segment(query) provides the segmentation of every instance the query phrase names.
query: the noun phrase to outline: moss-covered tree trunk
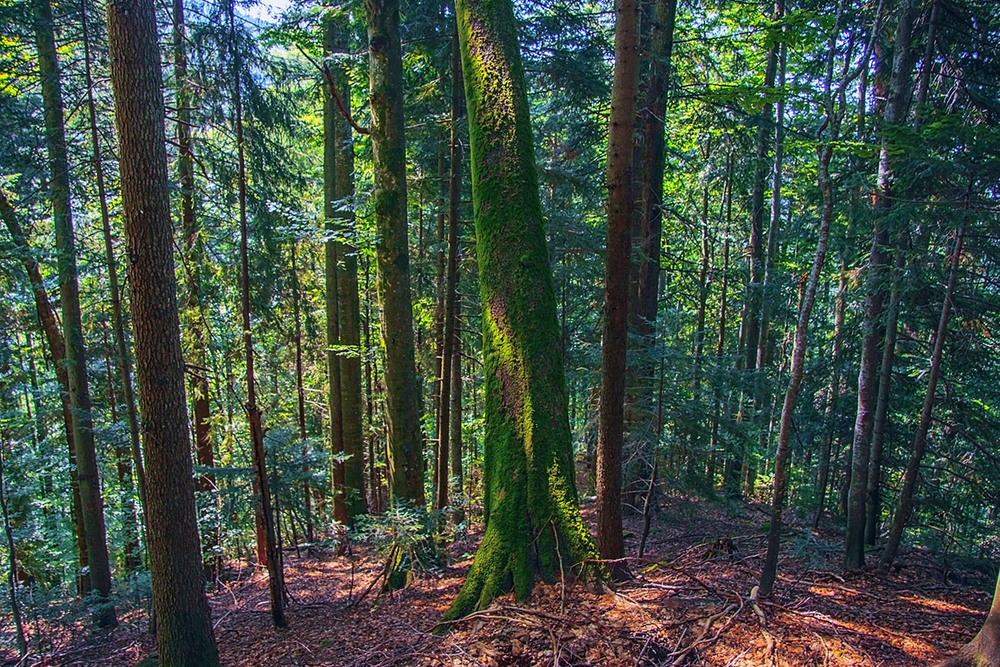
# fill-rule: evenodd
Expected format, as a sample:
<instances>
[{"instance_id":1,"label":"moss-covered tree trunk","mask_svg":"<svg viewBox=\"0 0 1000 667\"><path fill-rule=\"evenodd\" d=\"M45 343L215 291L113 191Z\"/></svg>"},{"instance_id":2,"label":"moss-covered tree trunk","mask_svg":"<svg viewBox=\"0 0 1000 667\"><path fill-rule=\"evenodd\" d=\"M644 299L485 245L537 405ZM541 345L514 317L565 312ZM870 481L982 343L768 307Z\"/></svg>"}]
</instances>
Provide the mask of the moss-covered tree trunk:
<instances>
[{"instance_id":1,"label":"moss-covered tree trunk","mask_svg":"<svg viewBox=\"0 0 1000 667\"><path fill-rule=\"evenodd\" d=\"M72 419L84 536L86 541L91 586L101 601L95 609L95 622L101 627L117 626L115 611L109 600L111 591L111 572L107 546L105 520L92 418L86 355L83 334L74 229L72 217L68 157L65 130L60 69L55 42L53 14L50 0L36 0L34 7L35 30L45 123L58 275L61 299L61 311L65 342L67 382Z\"/></svg>"},{"instance_id":2,"label":"moss-covered tree trunk","mask_svg":"<svg viewBox=\"0 0 1000 667\"><path fill-rule=\"evenodd\" d=\"M155 10L151 0L114 0L107 5L108 37L119 149L122 204L125 221L127 265L131 291L131 312L135 335L136 362L147 476L147 535L153 587L153 606L158 625L157 638L161 665L212 667L219 664L209 608L205 595L194 500L194 492L176 292L164 131L164 113Z\"/></svg>"},{"instance_id":3,"label":"moss-covered tree trunk","mask_svg":"<svg viewBox=\"0 0 1000 667\"><path fill-rule=\"evenodd\" d=\"M390 466L390 492L394 501L404 501L422 508L425 504L423 446L420 425L420 393L416 375L408 245L402 63L399 30L399 0L366 0L370 63L370 102L372 117L371 131L375 190L373 200L378 241L376 245L377 285L382 311L382 338L385 355L385 388Z\"/></svg>"},{"instance_id":4,"label":"moss-covered tree trunk","mask_svg":"<svg viewBox=\"0 0 1000 667\"><path fill-rule=\"evenodd\" d=\"M445 617L451 620L488 605L495 597L513 589L518 599L528 596L537 575L549 581L594 555L594 544L579 514L570 433L555 295L543 227L527 99L512 3L508 0L458 0L457 10L469 124L474 209L484 333L483 351L485 390L484 502L485 532L466 582Z\"/></svg>"}]
</instances>

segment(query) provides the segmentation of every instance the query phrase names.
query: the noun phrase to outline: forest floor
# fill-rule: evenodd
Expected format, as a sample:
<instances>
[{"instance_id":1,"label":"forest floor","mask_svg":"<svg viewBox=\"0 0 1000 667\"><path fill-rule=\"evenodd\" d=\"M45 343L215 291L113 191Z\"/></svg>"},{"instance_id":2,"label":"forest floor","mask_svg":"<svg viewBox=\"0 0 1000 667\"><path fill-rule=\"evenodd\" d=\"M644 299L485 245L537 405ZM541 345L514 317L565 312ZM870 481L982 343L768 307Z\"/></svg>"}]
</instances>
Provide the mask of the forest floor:
<instances>
[{"instance_id":1,"label":"forest floor","mask_svg":"<svg viewBox=\"0 0 1000 667\"><path fill-rule=\"evenodd\" d=\"M286 581L292 601L287 609L289 629L278 631L271 628L265 571L232 562L223 583L209 596L223 665L358 665L519 665L898 666L925 665L950 654L978 631L990 602L986 577L970 572L946 577L938 559L928 553L908 550L900 559L902 567L888 576L871 571L848 575L841 573L842 542L838 531L811 531L801 523L789 526L774 598L755 602L750 598L763 561L767 513L751 505L730 513L717 504L675 498L666 500L654 521L646 548L647 560L632 565L635 580L600 593L573 581L538 586L524 604L505 596L487 610L454 624L451 632L438 637L431 633L462 584L479 538L476 534L450 546L453 561L438 574L422 572L408 588L390 595L360 597L385 563L370 548L354 546L352 555L338 556L331 550L305 549L286 553ZM29 657L22 665L136 665L156 651L144 611L134 611L112 632L104 634L66 625L50 628L48 651ZM634 553L642 518L627 519L629 553ZM584 503L585 516L593 522L593 503ZM3 623L4 643L10 642L10 622Z\"/></svg>"}]
</instances>

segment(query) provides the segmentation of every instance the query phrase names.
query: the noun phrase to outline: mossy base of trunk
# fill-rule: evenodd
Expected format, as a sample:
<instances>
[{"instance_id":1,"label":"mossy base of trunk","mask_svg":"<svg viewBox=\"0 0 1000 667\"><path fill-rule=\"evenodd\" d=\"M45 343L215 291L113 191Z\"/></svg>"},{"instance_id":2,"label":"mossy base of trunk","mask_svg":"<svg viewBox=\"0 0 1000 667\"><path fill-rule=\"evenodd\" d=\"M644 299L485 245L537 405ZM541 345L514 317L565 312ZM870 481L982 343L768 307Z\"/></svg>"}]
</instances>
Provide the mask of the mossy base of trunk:
<instances>
[{"instance_id":1,"label":"mossy base of trunk","mask_svg":"<svg viewBox=\"0 0 1000 667\"><path fill-rule=\"evenodd\" d=\"M408 551L398 547L393 547L389 557L389 561L387 565L387 573L385 583L383 587L383 592L390 592L406 588L414 579L412 564L412 560Z\"/></svg>"},{"instance_id":2,"label":"mossy base of trunk","mask_svg":"<svg viewBox=\"0 0 1000 667\"><path fill-rule=\"evenodd\" d=\"M408 548L404 548L398 545L394 546L390 552L386 567L386 573L382 591L387 592L401 590L411 584L415 578L415 569L440 575L442 564L444 560L433 544L431 538L427 539Z\"/></svg>"},{"instance_id":3,"label":"mossy base of trunk","mask_svg":"<svg viewBox=\"0 0 1000 667\"><path fill-rule=\"evenodd\" d=\"M596 559L596 552L589 534L582 522L570 528L580 531L568 536L566 530L559 531L551 521L532 539L529 524L522 524L522 529L517 531L503 530L488 526L462 589L443 618L439 631L446 629L448 623L489 606L496 598L512 591L518 601L526 600L534 585L536 576L549 583L562 579L575 578L600 581L602 573L589 562Z\"/></svg>"}]
</instances>

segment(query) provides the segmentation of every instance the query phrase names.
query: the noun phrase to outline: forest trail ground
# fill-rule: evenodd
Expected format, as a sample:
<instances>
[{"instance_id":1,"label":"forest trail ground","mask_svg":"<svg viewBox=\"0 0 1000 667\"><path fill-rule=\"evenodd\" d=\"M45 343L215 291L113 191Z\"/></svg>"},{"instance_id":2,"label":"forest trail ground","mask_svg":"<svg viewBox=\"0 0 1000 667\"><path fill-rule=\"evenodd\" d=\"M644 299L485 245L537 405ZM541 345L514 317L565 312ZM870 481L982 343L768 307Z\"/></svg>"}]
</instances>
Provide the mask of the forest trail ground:
<instances>
[{"instance_id":1,"label":"forest trail ground","mask_svg":"<svg viewBox=\"0 0 1000 667\"><path fill-rule=\"evenodd\" d=\"M792 522L786 535L774 600L754 602L751 598L765 551L766 513L750 505L728 515L717 505L675 498L667 500L654 521L647 547L648 560L631 564L637 580L599 593L571 581L539 586L526 603L515 603L508 595L486 611L454 624L453 631L440 637L430 634L460 587L479 539L478 533L450 546L453 562L438 575L423 571L410 587L391 596L370 594L358 604L352 604L379 573L383 561L364 545L353 547L353 555L339 556L327 548L286 552L286 580L292 600L287 610L290 629L277 632L270 627L266 575L263 570L230 563L225 580L210 598L223 665L336 665L370 667L385 665L569 665L844 666L918 666L947 656L977 632L989 606L992 579L986 574L954 572L946 579L940 556L911 550L903 554L901 569L886 577L874 571L848 575L841 574L842 542L837 531L810 532L802 523ZM132 612L111 635L90 634L82 627L56 626L46 629L52 649L22 664L134 666L156 650L143 612ZM642 520L629 518L627 552L634 554ZM585 517L593 521L593 503L584 503Z\"/></svg>"}]
</instances>

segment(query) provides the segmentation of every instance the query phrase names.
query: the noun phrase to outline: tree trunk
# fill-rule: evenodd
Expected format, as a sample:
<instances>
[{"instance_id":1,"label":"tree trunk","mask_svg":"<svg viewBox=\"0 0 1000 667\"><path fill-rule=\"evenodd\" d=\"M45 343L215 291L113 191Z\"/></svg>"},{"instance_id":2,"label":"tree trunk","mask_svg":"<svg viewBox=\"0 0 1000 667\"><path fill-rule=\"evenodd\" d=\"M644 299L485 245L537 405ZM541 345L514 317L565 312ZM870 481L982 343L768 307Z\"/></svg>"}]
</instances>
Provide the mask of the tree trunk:
<instances>
[{"instance_id":1,"label":"tree trunk","mask_svg":"<svg viewBox=\"0 0 1000 667\"><path fill-rule=\"evenodd\" d=\"M330 447L332 467L333 517L339 523L346 526L349 522L345 473L343 427L343 408L341 380L340 325L338 290L338 273L339 245L335 237L338 231L337 217L337 145L336 128L338 117L334 96L339 93L328 86L325 90L323 107L324 129L323 147L324 153L324 214L327 237L324 243L325 277L325 303L327 348L326 353L328 384L328 406L330 414ZM332 14L324 18L323 38L325 55L332 55L338 46L338 27Z\"/></svg>"},{"instance_id":2,"label":"tree trunk","mask_svg":"<svg viewBox=\"0 0 1000 667\"><path fill-rule=\"evenodd\" d=\"M769 139L773 126L773 103L766 102L756 120L758 124L752 183L748 257L749 281L747 285L741 316L741 332L740 337L743 347L743 366L747 373L750 392L744 391L744 400L749 399L752 403L752 419L761 428L760 422L761 406L766 404L767 400L762 394L763 385L757 362L761 328L761 315L763 299L762 289L764 273L763 222L765 189L769 166L767 162ZM744 488L746 479L756 479L754 453L750 445L745 444L736 450L726 496L735 499L742 498L746 492L752 494L753 488ZM769 49L765 65L764 88L773 88L776 75L779 45L777 41ZM742 473L738 478L736 472Z\"/></svg>"},{"instance_id":3,"label":"tree trunk","mask_svg":"<svg viewBox=\"0 0 1000 667\"><path fill-rule=\"evenodd\" d=\"M595 555L593 543L579 513L562 360L559 350L560 333L552 277L543 227L525 83L511 1L458 0L457 11L469 123L475 224L484 332L485 428L484 535L465 583L445 617L453 620L487 604L511 588L520 600L530 594L536 574L549 581Z\"/></svg>"},{"instance_id":4,"label":"tree trunk","mask_svg":"<svg viewBox=\"0 0 1000 667\"><path fill-rule=\"evenodd\" d=\"M383 507L383 489L382 478L376 456L375 443L377 439L374 426L373 364L370 352L372 346L370 324L371 320L370 305L371 298L367 297L370 293L370 261L366 258L364 262L364 291L366 295L362 325L363 342L362 353L364 360L364 393L365 415L368 432L367 442L369 470L369 484L372 496L373 511L376 515L382 513Z\"/></svg>"},{"instance_id":5,"label":"tree trunk","mask_svg":"<svg viewBox=\"0 0 1000 667\"><path fill-rule=\"evenodd\" d=\"M774 149L770 219L767 235L767 242L762 290L760 334L758 342L756 368L763 369L768 362L770 320L774 298L773 292L774 268L778 246L778 241L781 212L781 191L783 175L784 141L784 98L779 96L775 106ZM783 40L779 45L777 83L778 89L783 90L785 85L787 53L786 45ZM785 15L784 0L775 0L775 20L781 20ZM762 439L762 444L766 444L766 439Z\"/></svg>"},{"instance_id":6,"label":"tree trunk","mask_svg":"<svg viewBox=\"0 0 1000 667\"><path fill-rule=\"evenodd\" d=\"M236 35L233 0L227 4L229 24L229 47L232 66L233 100L234 104L240 234L241 296L241 310L246 378L246 402L245 409L250 429L254 475L254 491L257 497L257 560L265 565L268 571L270 602L273 627L280 628L288 626L284 611L284 581L282 559L275 529L275 519L269 487L261 412L257 404L251 317L247 206L247 183L243 129L241 72L242 66Z\"/></svg>"},{"instance_id":7,"label":"tree trunk","mask_svg":"<svg viewBox=\"0 0 1000 667\"><path fill-rule=\"evenodd\" d=\"M355 235L355 216L349 204L354 196L354 149L351 123L341 115L335 122L334 130L335 172L334 193L341 206L334 214L339 233L337 239L337 325L341 352L339 357L342 444L345 460L343 466L344 499L348 523L368 511L365 491L363 422L362 417L362 385L359 288L357 254L353 239ZM351 90L347 68L341 60L334 65L332 79L342 101L349 111L351 107ZM332 46L341 52L349 51L346 18L336 32Z\"/></svg>"},{"instance_id":8,"label":"tree trunk","mask_svg":"<svg viewBox=\"0 0 1000 667\"><path fill-rule=\"evenodd\" d=\"M628 289L631 252L631 225L634 213L632 192L634 132L639 59L638 48L639 0L616 0L615 63L609 124L607 174L608 196L608 223L599 407L597 457L597 511L598 519L597 542L601 557L606 560L618 560L611 569L612 578L620 581L629 575L623 559L624 553L622 522L622 455L624 435L624 385L627 342Z\"/></svg>"},{"instance_id":9,"label":"tree trunk","mask_svg":"<svg viewBox=\"0 0 1000 667\"><path fill-rule=\"evenodd\" d=\"M202 268L205 263L205 251L200 222L195 213L194 159L191 123L192 90L188 76L186 27L182 0L173 0L174 79L176 100L176 140L178 148L177 165L181 206L180 222L184 263L184 331L189 342L188 363L196 370L188 376L190 398L193 403L193 416L196 458L200 466L211 468L215 466L210 419L209 385L206 375L208 338L202 298ZM216 488L215 476L209 472L199 476L197 488L205 493Z\"/></svg>"},{"instance_id":10,"label":"tree trunk","mask_svg":"<svg viewBox=\"0 0 1000 667\"><path fill-rule=\"evenodd\" d=\"M847 272L845 255L841 254L839 280L834 315L834 327L831 354L833 370L828 388L825 415L828 431L820 455L816 487L817 506L813 522L813 530L817 529L825 509L825 504L831 466L831 456L836 433L837 414L842 376L840 367L842 354L843 334L843 326L846 307Z\"/></svg>"},{"instance_id":11,"label":"tree trunk","mask_svg":"<svg viewBox=\"0 0 1000 667\"><path fill-rule=\"evenodd\" d=\"M460 523L465 519L464 508L466 504L463 464L462 411L462 338L460 328L460 312L461 304L458 292L458 276L456 272L454 323L454 336L451 360L452 370L451 375L450 408L449 412L450 420L450 433L451 476L455 483L455 492L457 496L452 502L458 508L454 516L455 523Z\"/></svg>"},{"instance_id":12,"label":"tree trunk","mask_svg":"<svg viewBox=\"0 0 1000 667\"><path fill-rule=\"evenodd\" d=\"M902 248L896 248L896 272L892 279L893 285L887 315L885 338L883 343L878 394L873 425L870 466L866 503L866 516L865 543L874 546L877 540L878 527L881 517L881 472L884 444L887 433L889 398L897 335L901 296L901 274L905 266L905 257Z\"/></svg>"},{"instance_id":13,"label":"tree trunk","mask_svg":"<svg viewBox=\"0 0 1000 667\"><path fill-rule=\"evenodd\" d=\"M302 484L305 520L305 539L311 544L315 538L315 534L313 521L312 498L313 490L309 482L311 471L308 460L310 454L306 418L302 339L302 328L300 298L300 287L298 275L297 256L297 244L293 241L291 248L291 276L292 298L294 325L296 394L297 422L299 438L303 445L303 455L306 460L303 470L304 480ZM298 550L298 540L295 538L295 545Z\"/></svg>"},{"instance_id":14,"label":"tree trunk","mask_svg":"<svg viewBox=\"0 0 1000 667\"><path fill-rule=\"evenodd\" d=\"M834 213L833 188L829 172L830 163L833 153L833 145L828 143L820 146L819 182L823 195L823 211L814 261L800 306L795 336L789 383L782 407L778 444L774 462L774 475L770 522L764 566L760 582L760 593L766 597L771 594L776 577L782 524L782 514L787 491L787 470L795 407L804 369L809 320L814 303L818 283L825 259L830 228ZM830 141L837 141L835 133Z\"/></svg>"},{"instance_id":15,"label":"tree trunk","mask_svg":"<svg viewBox=\"0 0 1000 667\"><path fill-rule=\"evenodd\" d=\"M425 501L423 477L424 467L420 423L420 394L415 368L413 323L409 273L402 65L399 31L399 0L366 0L367 30L369 40L371 127L375 192L373 198L377 234L376 257L378 272L378 293L382 308L382 337L385 349L385 388L390 464L391 494L393 500L423 508Z\"/></svg>"},{"instance_id":16,"label":"tree trunk","mask_svg":"<svg viewBox=\"0 0 1000 667\"><path fill-rule=\"evenodd\" d=\"M66 437L68 458L70 466L70 480L72 499L72 515L78 559L77 592L81 596L90 591L89 563L84 528L76 463L76 451L72 423L72 410L69 397L69 388L65 361L65 348L64 339L46 290L39 265L33 254L26 235L17 219L17 214L5 191L0 190L0 214L21 256L21 260L31 284L39 324L45 337L50 359L59 384L63 424Z\"/></svg>"},{"instance_id":17,"label":"tree trunk","mask_svg":"<svg viewBox=\"0 0 1000 667\"><path fill-rule=\"evenodd\" d=\"M145 475L142 463L139 426L133 382L131 360L126 340L121 291L118 282L118 269L115 255L99 136L92 75L87 12L88 3L84 2L81 7L89 127L94 157L94 171L101 214L112 314L112 326L114 333L116 363L120 372L129 438L129 447L125 455L118 458L123 468L119 476L126 507L132 507L130 520L132 525L125 528L128 533L126 563L130 572L137 565L136 556L139 544L140 523L132 501L134 491L133 472L138 483L138 496L141 507L145 507ZM113 383L108 388L114 401ZM108 365L109 379L112 368Z\"/></svg>"},{"instance_id":18,"label":"tree trunk","mask_svg":"<svg viewBox=\"0 0 1000 667\"><path fill-rule=\"evenodd\" d=\"M848 500L847 533L845 539L845 568L849 570L864 567L864 537L866 525L866 502L870 456L870 448L877 397L879 347L884 337L881 324L885 298L885 273L887 258L884 248L888 245L890 237L887 227L888 213L893 205L891 194L893 175L892 147L886 135L882 139L875 199L876 219L867 277L866 315L863 325L864 337L858 383L858 406L854 431L851 478ZM896 32L892 72L884 120L886 128L900 124L904 119L910 95L912 60L910 45L912 29L917 12L916 0L900 0L899 21Z\"/></svg>"},{"instance_id":19,"label":"tree trunk","mask_svg":"<svg viewBox=\"0 0 1000 667\"><path fill-rule=\"evenodd\" d=\"M725 350L726 330L728 311L727 307L730 252L730 241L729 236L732 218L732 199L731 195L732 173L732 154L730 149L727 159L726 179L724 190L723 205L726 211L725 216L726 223L723 242L723 264L720 291L719 314L715 353L715 364L717 369L722 368L722 358ZM713 388L713 411L711 436L709 446L714 455L719 443L719 431L722 414L722 402L721 387L717 383ZM722 482L725 489L730 488L730 464L733 456L726 456L723 467ZM713 483L715 476L715 464L711 463L708 477Z\"/></svg>"},{"instance_id":20,"label":"tree trunk","mask_svg":"<svg viewBox=\"0 0 1000 667\"><path fill-rule=\"evenodd\" d=\"M99 599L93 618L99 627L115 627L117 623L114 607L110 602L111 574L91 408L86 355L83 337L70 187L59 64L54 37L54 24L50 0L34 0L35 31L44 110L59 282L61 297L62 323L66 348L66 367L81 503L81 512L89 562L90 582Z\"/></svg>"},{"instance_id":21,"label":"tree trunk","mask_svg":"<svg viewBox=\"0 0 1000 667\"><path fill-rule=\"evenodd\" d=\"M897 509L894 515L893 522L886 548L880 562L880 568L886 570L892 563L897 553L905 526L909 519L914 503L914 495L921 462L926 445L927 435L930 427L937 383L940 376L941 361L952 304L959 263L963 244L963 230L959 227L950 264L950 273L943 302L927 379L927 389L919 423L914 436L912 453L905 471Z\"/></svg>"},{"instance_id":22,"label":"tree trunk","mask_svg":"<svg viewBox=\"0 0 1000 667\"><path fill-rule=\"evenodd\" d=\"M456 28L452 38L452 84L450 162L447 254L445 272L443 325L437 431L439 443L438 482L436 505L439 509L447 507L451 476L448 467L454 467L455 456L449 454L455 445L451 440L451 401L453 365L457 324L457 276L459 248L459 208L461 200L461 167L462 151L458 124L464 114L464 99L459 42ZM458 459L460 468L461 455L459 450Z\"/></svg>"},{"instance_id":23,"label":"tree trunk","mask_svg":"<svg viewBox=\"0 0 1000 667\"><path fill-rule=\"evenodd\" d=\"M181 352L166 162L162 85L155 11L152 1L119 0L107 3L108 35L120 163L120 172L137 367L147 477L147 536L160 661L163 665L211 667L219 663L203 584L184 389L184 365Z\"/></svg>"}]
</instances>

